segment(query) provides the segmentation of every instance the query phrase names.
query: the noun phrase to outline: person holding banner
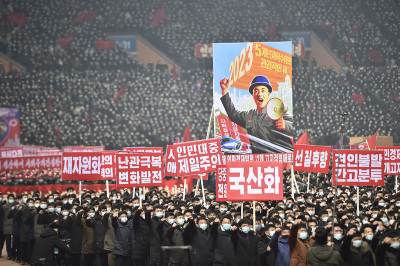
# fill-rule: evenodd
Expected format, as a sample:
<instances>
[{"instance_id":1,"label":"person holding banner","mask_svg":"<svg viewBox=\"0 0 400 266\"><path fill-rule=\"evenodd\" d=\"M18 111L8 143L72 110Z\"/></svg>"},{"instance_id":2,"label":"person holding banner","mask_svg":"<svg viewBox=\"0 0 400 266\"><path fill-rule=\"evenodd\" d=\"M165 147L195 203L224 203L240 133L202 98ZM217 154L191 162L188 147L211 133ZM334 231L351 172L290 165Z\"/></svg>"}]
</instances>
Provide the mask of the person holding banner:
<instances>
[{"instance_id":1,"label":"person holding banner","mask_svg":"<svg viewBox=\"0 0 400 266\"><path fill-rule=\"evenodd\" d=\"M220 82L222 93L221 101L227 113L230 120L240 126L247 129L250 135L259 139L265 141L280 145L292 150L293 149L293 145L289 136L294 136L293 117L285 112L282 117L275 121L270 118L267 114L267 105L272 91L272 87L267 77L263 76L256 76L253 79L249 87L249 91L257 107L258 108L247 111L238 111L233 104L228 92L229 88L229 79L224 77ZM252 154L259 153L264 153L277 152L271 150L257 141L250 139Z\"/></svg>"}]
</instances>

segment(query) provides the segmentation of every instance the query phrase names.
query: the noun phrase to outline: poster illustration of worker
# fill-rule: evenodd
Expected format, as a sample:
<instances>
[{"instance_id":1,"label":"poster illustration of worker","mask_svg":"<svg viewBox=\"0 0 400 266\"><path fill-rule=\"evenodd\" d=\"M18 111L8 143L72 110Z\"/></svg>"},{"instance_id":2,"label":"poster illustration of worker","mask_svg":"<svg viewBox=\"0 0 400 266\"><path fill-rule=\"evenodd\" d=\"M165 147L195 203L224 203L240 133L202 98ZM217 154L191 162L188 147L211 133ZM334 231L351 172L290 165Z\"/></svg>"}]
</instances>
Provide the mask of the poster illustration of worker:
<instances>
[{"instance_id":1,"label":"poster illustration of worker","mask_svg":"<svg viewBox=\"0 0 400 266\"><path fill-rule=\"evenodd\" d=\"M213 60L214 78L213 82L214 92L213 98L214 104L214 125L215 135L221 137L221 147L224 153L284 153L293 151L292 135L294 136L292 90L292 42L272 42L270 43L213 43Z\"/></svg>"}]
</instances>

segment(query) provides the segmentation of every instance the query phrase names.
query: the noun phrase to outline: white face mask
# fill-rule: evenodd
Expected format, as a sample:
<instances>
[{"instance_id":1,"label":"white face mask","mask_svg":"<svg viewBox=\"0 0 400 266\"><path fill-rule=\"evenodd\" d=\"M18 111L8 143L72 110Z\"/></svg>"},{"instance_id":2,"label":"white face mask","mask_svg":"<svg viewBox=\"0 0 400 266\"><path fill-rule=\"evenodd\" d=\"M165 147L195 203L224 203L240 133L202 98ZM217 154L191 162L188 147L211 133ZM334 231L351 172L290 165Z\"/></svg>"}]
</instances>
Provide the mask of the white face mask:
<instances>
[{"instance_id":1,"label":"white face mask","mask_svg":"<svg viewBox=\"0 0 400 266\"><path fill-rule=\"evenodd\" d=\"M275 233L275 231L270 231L269 234L271 238Z\"/></svg>"}]
</instances>

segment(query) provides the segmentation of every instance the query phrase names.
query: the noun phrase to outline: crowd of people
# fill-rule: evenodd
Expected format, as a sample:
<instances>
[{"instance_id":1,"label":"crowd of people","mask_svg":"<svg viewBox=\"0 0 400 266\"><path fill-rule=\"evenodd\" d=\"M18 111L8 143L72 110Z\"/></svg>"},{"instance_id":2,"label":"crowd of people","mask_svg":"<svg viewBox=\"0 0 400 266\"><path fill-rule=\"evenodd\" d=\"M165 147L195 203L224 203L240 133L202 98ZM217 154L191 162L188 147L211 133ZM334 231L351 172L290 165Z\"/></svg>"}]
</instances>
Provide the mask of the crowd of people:
<instances>
[{"instance_id":1,"label":"crowd of people","mask_svg":"<svg viewBox=\"0 0 400 266\"><path fill-rule=\"evenodd\" d=\"M262 202L230 202L216 201L215 190L204 189L205 202L201 188L195 196L195 189L186 195L184 201L182 191L174 196L153 188L143 196L136 192L134 196L126 190L112 190L109 195L88 190L79 195L73 188L45 195L38 193L15 195L11 193L0 197L0 247L6 246L8 260L14 260L24 265L132 265L277 265L281 266L290 265L400 265L400 219L399 215L400 199L394 189L394 180L388 179L384 187L360 187L359 198L359 211L357 207L357 195L354 187L340 187L337 191L336 209L334 205L334 191L328 174L311 175L309 188L305 185L307 176L302 174L297 176L299 190L291 188L289 178L285 178L283 200L273 200ZM190 244L191 249L180 248Z\"/></svg>"}]
</instances>

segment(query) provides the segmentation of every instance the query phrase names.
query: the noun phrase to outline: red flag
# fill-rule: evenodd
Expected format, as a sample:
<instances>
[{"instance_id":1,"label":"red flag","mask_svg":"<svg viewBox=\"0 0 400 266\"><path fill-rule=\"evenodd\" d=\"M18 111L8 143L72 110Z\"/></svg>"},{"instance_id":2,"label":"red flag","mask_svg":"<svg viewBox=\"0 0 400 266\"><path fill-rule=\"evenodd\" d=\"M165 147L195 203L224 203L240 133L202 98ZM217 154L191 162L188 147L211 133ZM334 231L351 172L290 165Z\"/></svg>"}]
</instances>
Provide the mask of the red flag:
<instances>
[{"instance_id":1,"label":"red flag","mask_svg":"<svg viewBox=\"0 0 400 266\"><path fill-rule=\"evenodd\" d=\"M59 128L57 127L55 127L54 131L56 135L56 139L58 140L62 138L62 136Z\"/></svg>"},{"instance_id":2,"label":"red flag","mask_svg":"<svg viewBox=\"0 0 400 266\"><path fill-rule=\"evenodd\" d=\"M377 130L374 135L369 138L366 140L369 148L371 150L375 150L376 146L378 131L380 130Z\"/></svg>"},{"instance_id":3,"label":"red flag","mask_svg":"<svg viewBox=\"0 0 400 266\"><path fill-rule=\"evenodd\" d=\"M352 101L357 102L358 102L360 107L362 107L364 99L363 95L359 94L352 94L351 99Z\"/></svg>"},{"instance_id":4,"label":"red flag","mask_svg":"<svg viewBox=\"0 0 400 266\"><path fill-rule=\"evenodd\" d=\"M95 44L95 47L99 49L105 50L109 50L115 45L116 41L109 42L107 41L101 40L97 40Z\"/></svg>"},{"instance_id":5,"label":"red flag","mask_svg":"<svg viewBox=\"0 0 400 266\"><path fill-rule=\"evenodd\" d=\"M60 37L58 37L57 42L57 44L63 48L65 47L69 44L72 39L72 35L69 35L68 37L64 39Z\"/></svg>"},{"instance_id":6,"label":"red flag","mask_svg":"<svg viewBox=\"0 0 400 266\"><path fill-rule=\"evenodd\" d=\"M118 104L120 96L123 94L125 87L125 82L121 87L118 93L117 93L115 101L116 101L116 104Z\"/></svg>"},{"instance_id":7,"label":"red flag","mask_svg":"<svg viewBox=\"0 0 400 266\"><path fill-rule=\"evenodd\" d=\"M310 145L309 139L307 131L297 140L296 144L305 144Z\"/></svg>"},{"instance_id":8,"label":"red flag","mask_svg":"<svg viewBox=\"0 0 400 266\"><path fill-rule=\"evenodd\" d=\"M173 79L176 80L177 80L178 76L177 70L175 66L175 65L174 63L172 70Z\"/></svg>"},{"instance_id":9,"label":"red flag","mask_svg":"<svg viewBox=\"0 0 400 266\"><path fill-rule=\"evenodd\" d=\"M267 29L266 31L268 36L272 38L275 38L276 36L276 25L274 21Z\"/></svg>"},{"instance_id":10,"label":"red flag","mask_svg":"<svg viewBox=\"0 0 400 266\"><path fill-rule=\"evenodd\" d=\"M159 9L157 13L154 16L151 24L151 28L153 28L157 26L162 20L166 19L166 12L164 8L160 8L162 9Z\"/></svg>"},{"instance_id":11,"label":"red flag","mask_svg":"<svg viewBox=\"0 0 400 266\"><path fill-rule=\"evenodd\" d=\"M11 12L8 16L7 21L9 22L13 22L19 25L21 25L25 23L26 21L30 19L31 18L17 13L15 12Z\"/></svg>"},{"instance_id":12,"label":"red flag","mask_svg":"<svg viewBox=\"0 0 400 266\"><path fill-rule=\"evenodd\" d=\"M94 18L95 12L93 11L90 11L86 12L82 14L73 21L73 25L74 24L81 22L92 22L93 18Z\"/></svg>"},{"instance_id":13,"label":"red flag","mask_svg":"<svg viewBox=\"0 0 400 266\"><path fill-rule=\"evenodd\" d=\"M47 116L50 116L51 114L51 106L52 96L52 92L51 92L48 100L47 111Z\"/></svg>"},{"instance_id":14,"label":"red flag","mask_svg":"<svg viewBox=\"0 0 400 266\"><path fill-rule=\"evenodd\" d=\"M355 26L352 30L348 35L348 39L349 38L355 35L359 32L363 25L363 23L358 24L360 25Z\"/></svg>"},{"instance_id":15,"label":"red flag","mask_svg":"<svg viewBox=\"0 0 400 266\"><path fill-rule=\"evenodd\" d=\"M191 141L190 126L190 124L188 124L183 133L183 141L181 142L186 142Z\"/></svg>"},{"instance_id":16,"label":"red flag","mask_svg":"<svg viewBox=\"0 0 400 266\"><path fill-rule=\"evenodd\" d=\"M379 51L375 50L370 50L369 53L369 55L372 60L375 64L379 64L383 62L382 61L381 56Z\"/></svg>"}]
</instances>

